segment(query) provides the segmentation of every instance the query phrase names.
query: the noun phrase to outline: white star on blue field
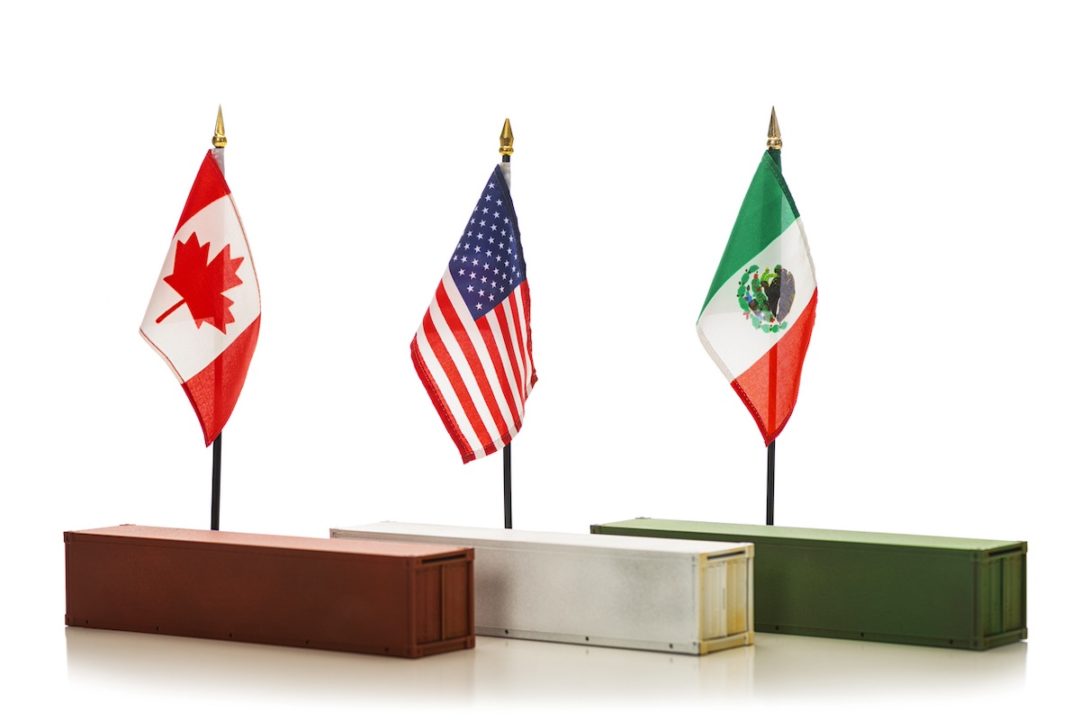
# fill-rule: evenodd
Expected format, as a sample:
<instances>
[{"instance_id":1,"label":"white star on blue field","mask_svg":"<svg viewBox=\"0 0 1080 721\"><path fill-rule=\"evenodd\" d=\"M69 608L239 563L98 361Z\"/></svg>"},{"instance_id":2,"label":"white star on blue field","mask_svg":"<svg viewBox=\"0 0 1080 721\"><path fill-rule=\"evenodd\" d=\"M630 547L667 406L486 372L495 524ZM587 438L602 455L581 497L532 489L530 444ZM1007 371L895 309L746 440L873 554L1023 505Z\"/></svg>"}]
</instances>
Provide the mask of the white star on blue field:
<instances>
[{"instance_id":1,"label":"white star on blue field","mask_svg":"<svg viewBox=\"0 0 1080 721\"><path fill-rule=\"evenodd\" d=\"M504 300L526 278L518 225L509 190L500 168L496 166L468 222L449 264L451 274L474 319L483 316Z\"/></svg>"}]
</instances>

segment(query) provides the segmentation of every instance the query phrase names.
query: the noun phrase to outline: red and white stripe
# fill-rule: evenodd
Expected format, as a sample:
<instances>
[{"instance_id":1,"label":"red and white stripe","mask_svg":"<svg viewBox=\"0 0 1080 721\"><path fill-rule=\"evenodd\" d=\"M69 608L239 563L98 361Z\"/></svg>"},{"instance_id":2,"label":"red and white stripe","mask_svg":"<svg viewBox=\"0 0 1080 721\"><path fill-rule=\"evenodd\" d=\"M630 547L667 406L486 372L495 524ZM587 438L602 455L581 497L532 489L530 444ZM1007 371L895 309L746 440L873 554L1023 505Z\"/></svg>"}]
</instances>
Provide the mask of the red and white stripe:
<instances>
[{"instance_id":1,"label":"red and white stripe","mask_svg":"<svg viewBox=\"0 0 1080 721\"><path fill-rule=\"evenodd\" d=\"M510 443L522 425L525 401L537 379L533 366L530 324L530 300L527 280L523 281L508 297L486 314L474 321L448 269L444 275L411 345L413 363L432 401L465 462L491 454Z\"/></svg>"}]
</instances>

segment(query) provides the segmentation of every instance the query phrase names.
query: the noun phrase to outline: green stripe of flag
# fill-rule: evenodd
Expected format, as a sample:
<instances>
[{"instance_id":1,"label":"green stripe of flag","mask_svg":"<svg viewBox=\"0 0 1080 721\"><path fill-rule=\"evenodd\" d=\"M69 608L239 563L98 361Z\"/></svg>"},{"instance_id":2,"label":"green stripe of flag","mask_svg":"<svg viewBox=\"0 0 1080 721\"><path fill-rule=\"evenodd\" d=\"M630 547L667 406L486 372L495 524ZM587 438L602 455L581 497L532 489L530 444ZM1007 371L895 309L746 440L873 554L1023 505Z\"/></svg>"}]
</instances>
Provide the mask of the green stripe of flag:
<instances>
[{"instance_id":1,"label":"green stripe of flag","mask_svg":"<svg viewBox=\"0 0 1080 721\"><path fill-rule=\"evenodd\" d=\"M797 208L775 160L766 152L763 156L745 197L723 255L702 308L702 312L720 287L732 276L743 271L745 264L759 253L774 240L799 217Z\"/></svg>"}]
</instances>

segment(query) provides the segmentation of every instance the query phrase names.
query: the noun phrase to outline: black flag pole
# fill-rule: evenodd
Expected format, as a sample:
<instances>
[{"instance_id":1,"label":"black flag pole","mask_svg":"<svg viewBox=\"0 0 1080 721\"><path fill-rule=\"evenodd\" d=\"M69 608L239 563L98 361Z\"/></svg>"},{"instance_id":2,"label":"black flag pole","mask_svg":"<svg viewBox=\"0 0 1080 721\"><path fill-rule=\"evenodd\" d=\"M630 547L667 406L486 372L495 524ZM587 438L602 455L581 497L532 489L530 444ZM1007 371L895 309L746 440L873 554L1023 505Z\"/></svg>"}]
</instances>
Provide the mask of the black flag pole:
<instances>
[{"instance_id":1,"label":"black flag pole","mask_svg":"<svg viewBox=\"0 0 1080 721\"><path fill-rule=\"evenodd\" d=\"M220 432L218 436L214 441L212 448L212 488L211 511L211 530L219 530L220 506L221 476L221 461L222 435Z\"/></svg>"},{"instance_id":2,"label":"black flag pole","mask_svg":"<svg viewBox=\"0 0 1080 721\"><path fill-rule=\"evenodd\" d=\"M766 525L770 526L774 525L774 508L775 486L775 440L767 446L767 472Z\"/></svg>"},{"instance_id":3,"label":"black flag pole","mask_svg":"<svg viewBox=\"0 0 1080 721\"><path fill-rule=\"evenodd\" d=\"M210 530L219 530L220 514L222 437L224 432L220 431L213 443L212 460L211 519L210 524ZM214 134L212 138L213 156L220 169L224 175L224 149L228 143L225 134L221 105L219 105L216 121ZM215 360L215 409L220 407L222 395L222 377L221 358L220 354Z\"/></svg>"},{"instance_id":4,"label":"black flag pole","mask_svg":"<svg viewBox=\"0 0 1080 721\"><path fill-rule=\"evenodd\" d=\"M774 526L775 474L776 448L776 438L768 444L767 454L766 525ZM774 106L771 113L767 137L767 151L774 161L779 169L781 165L781 156L782 140ZM773 423L776 410L776 391L778 363L776 345L769 350L769 422Z\"/></svg>"},{"instance_id":5,"label":"black flag pole","mask_svg":"<svg viewBox=\"0 0 1080 721\"><path fill-rule=\"evenodd\" d=\"M512 529L512 501L511 497L512 477L511 444L507 443L502 450L503 466L503 494L504 516L504 528ZM509 166L513 152L514 139L509 118L505 118L500 137L500 146L499 150L504 168L504 174L508 189L510 185Z\"/></svg>"},{"instance_id":6,"label":"black flag pole","mask_svg":"<svg viewBox=\"0 0 1080 721\"><path fill-rule=\"evenodd\" d=\"M503 479L504 513L504 528L508 529L512 529L511 478L512 474L511 455L511 444L507 444L503 449L502 455L503 463Z\"/></svg>"}]
</instances>

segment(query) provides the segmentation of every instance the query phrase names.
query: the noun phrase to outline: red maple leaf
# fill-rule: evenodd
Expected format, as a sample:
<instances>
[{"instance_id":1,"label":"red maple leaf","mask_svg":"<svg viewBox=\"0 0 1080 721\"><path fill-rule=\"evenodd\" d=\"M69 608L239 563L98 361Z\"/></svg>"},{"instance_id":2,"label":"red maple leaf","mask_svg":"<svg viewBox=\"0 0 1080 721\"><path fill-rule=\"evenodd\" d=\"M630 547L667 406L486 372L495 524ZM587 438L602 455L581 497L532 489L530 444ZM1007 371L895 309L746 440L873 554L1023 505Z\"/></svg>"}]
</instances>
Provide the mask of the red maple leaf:
<instances>
[{"instance_id":1,"label":"red maple leaf","mask_svg":"<svg viewBox=\"0 0 1080 721\"><path fill-rule=\"evenodd\" d=\"M224 333L226 324L235 321L229 308L234 302L224 295L224 291L242 284L242 280L236 275L236 271L243 262L244 257L230 258L230 246L226 245L208 264L209 244L201 245L193 232L187 241L180 241L177 245L172 274L162 279L181 295L181 299L157 318L155 322L160 323L170 314L186 302L198 329L205 321Z\"/></svg>"}]
</instances>

